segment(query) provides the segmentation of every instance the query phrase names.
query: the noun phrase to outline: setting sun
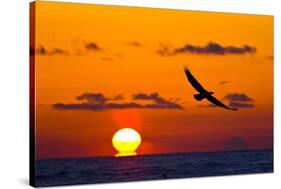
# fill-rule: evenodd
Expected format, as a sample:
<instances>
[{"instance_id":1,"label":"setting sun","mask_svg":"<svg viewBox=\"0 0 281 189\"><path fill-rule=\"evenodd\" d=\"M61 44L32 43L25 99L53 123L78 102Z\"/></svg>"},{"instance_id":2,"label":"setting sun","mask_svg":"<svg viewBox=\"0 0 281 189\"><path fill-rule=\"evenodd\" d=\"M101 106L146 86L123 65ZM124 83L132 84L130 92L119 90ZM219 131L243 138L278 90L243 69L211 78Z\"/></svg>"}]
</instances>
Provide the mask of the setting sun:
<instances>
[{"instance_id":1,"label":"setting sun","mask_svg":"<svg viewBox=\"0 0 281 189\"><path fill-rule=\"evenodd\" d=\"M125 128L117 131L114 135L112 139L112 143L114 147L119 153L115 155L116 157L125 156L130 156L137 155L136 150L139 146L141 143L141 137L139 133L133 129L129 128Z\"/></svg>"}]
</instances>

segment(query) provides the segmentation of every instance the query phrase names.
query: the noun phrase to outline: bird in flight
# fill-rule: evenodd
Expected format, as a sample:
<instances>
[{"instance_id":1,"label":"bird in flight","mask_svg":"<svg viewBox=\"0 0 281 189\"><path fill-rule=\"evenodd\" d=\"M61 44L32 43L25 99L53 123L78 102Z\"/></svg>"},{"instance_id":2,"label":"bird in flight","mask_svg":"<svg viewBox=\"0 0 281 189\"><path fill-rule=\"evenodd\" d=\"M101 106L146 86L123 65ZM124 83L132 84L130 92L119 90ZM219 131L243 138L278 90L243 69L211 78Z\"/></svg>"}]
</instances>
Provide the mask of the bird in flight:
<instances>
[{"instance_id":1,"label":"bird in flight","mask_svg":"<svg viewBox=\"0 0 281 189\"><path fill-rule=\"evenodd\" d=\"M220 107L230 110L237 110L236 108L232 108L227 106L221 102L213 96L212 97L213 92L210 92L205 89L195 78L191 73L189 69L186 67L185 66L184 70L187 78L189 82L195 90L199 92L199 94L195 94L194 97L197 101L202 101L200 100L206 99L213 104Z\"/></svg>"}]
</instances>

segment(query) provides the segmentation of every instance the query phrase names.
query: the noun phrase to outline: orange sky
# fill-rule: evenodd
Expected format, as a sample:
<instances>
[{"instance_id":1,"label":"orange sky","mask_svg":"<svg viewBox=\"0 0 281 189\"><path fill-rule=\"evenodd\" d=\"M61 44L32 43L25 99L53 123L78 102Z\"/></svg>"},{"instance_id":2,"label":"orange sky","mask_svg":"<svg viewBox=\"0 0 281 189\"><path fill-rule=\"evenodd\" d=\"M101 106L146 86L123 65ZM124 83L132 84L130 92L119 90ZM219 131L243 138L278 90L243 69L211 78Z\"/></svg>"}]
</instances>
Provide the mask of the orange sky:
<instances>
[{"instance_id":1,"label":"orange sky","mask_svg":"<svg viewBox=\"0 0 281 189\"><path fill-rule=\"evenodd\" d=\"M267 16L232 14L127 7L66 3L36 2L36 84L36 158L46 158L114 155L116 151L112 147L111 138L119 128L128 127L135 128L141 134L143 142L138 150L139 154L210 151L231 150L226 147L227 142L234 138L247 144L248 149L259 149L272 148L273 124L273 16ZM195 76L208 90L215 92L215 96L226 104L231 101L223 97L229 94L244 95L249 98L238 102L252 105L242 108L235 112L219 108L201 107L209 104L205 100L198 102L193 98L194 90L186 80L183 69L184 65L188 65ZM134 100L132 95L142 93L148 95L156 92L164 101L180 105L182 109L165 108L107 108L94 111L84 107L94 102L76 99L84 93L100 93L106 96L106 103L124 104L133 102L142 105L154 103L154 100ZM230 46L237 49L247 45L256 49L254 53L233 53L217 54L213 52L205 53L172 53L187 44L203 48L210 42L218 44L225 49ZM169 52L167 56L160 55L156 50L162 50L165 46ZM65 105L64 110L53 106L59 102ZM83 108L73 110L72 105L78 105ZM119 94L123 97L119 100L112 99Z\"/></svg>"}]
</instances>

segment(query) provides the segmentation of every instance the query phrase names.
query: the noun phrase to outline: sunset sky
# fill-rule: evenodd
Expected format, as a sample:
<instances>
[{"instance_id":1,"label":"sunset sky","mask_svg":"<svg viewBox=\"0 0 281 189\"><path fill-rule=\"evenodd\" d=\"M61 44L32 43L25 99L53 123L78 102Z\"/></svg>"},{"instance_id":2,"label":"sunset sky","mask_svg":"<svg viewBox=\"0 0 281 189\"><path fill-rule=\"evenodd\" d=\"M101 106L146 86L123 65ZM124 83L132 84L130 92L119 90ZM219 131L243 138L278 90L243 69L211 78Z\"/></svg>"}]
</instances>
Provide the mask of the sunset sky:
<instances>
[{"instance_id":1,"label":"sunset sky","mask_svg":"<svg viewBox=\"0 0 281 189\"><path fill-rule=\"evenodd\" d=\"M98 156L114 156L116 152L111 143L112 136L118 129L127 127L136 129L143 138L137 154L156 154L186 152L198 152L273 148L273 16L267 16L217 13L193 11L94 5L86 4L43 2L36 2L36 43L35 47L36 79L36 155L37 159L71 157ZM196 101L193 97L196 92L187 81L183 69L186 64L191 71L207 90L215 92L214 96L226 104L238 108L237 112L209 106L208 100Z\"/></svg>"}]
</instances>

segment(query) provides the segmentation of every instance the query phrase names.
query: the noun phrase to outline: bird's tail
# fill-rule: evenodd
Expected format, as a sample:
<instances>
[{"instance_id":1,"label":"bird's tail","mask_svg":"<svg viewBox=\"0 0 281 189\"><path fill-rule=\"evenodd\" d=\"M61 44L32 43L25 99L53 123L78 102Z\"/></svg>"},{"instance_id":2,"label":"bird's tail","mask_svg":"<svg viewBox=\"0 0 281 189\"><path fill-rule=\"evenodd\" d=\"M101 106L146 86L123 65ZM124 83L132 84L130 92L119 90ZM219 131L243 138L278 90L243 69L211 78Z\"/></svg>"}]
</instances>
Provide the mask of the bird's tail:
<instances>
[{"instance_id":1,"label":"bird's tail","mask_svg":"<svg viewBox=\"0 0 281 189\"><path fill-rule=\"evenodd\" d=\"M200 101L205 98L205 96L199 93L200 94L195 94L194 97L197 101Z\"/></svg>"}]
</instances>

